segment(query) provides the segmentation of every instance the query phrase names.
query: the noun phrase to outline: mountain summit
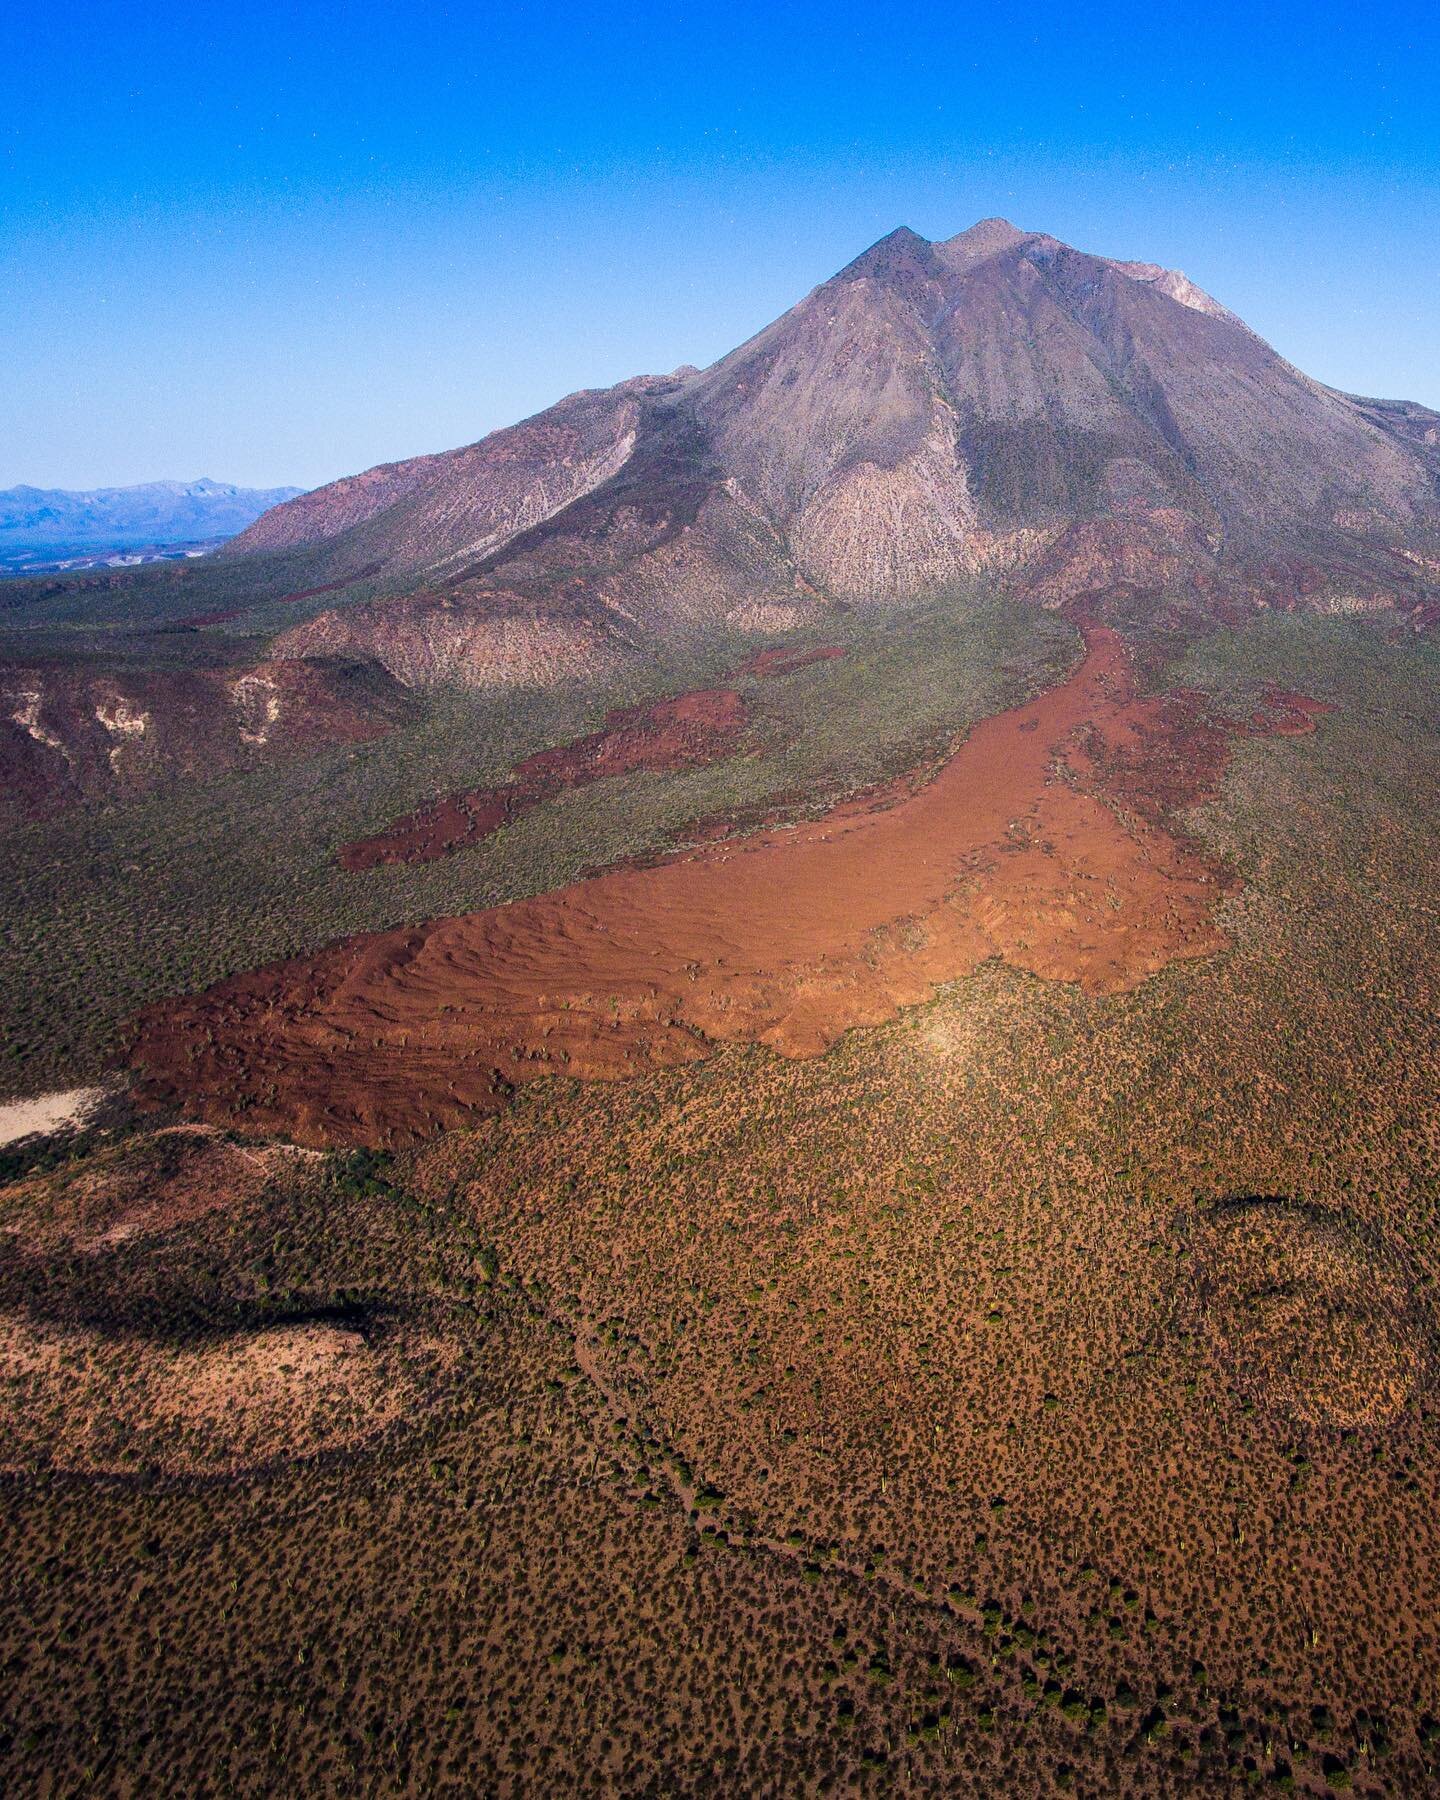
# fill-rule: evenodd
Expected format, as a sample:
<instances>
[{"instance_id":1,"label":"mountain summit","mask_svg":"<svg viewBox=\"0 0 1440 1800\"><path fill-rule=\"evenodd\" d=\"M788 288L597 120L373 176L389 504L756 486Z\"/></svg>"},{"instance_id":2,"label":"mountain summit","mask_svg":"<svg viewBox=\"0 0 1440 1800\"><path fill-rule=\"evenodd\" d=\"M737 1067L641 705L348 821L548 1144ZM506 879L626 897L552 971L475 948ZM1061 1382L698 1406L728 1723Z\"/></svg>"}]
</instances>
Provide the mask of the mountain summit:
<instances>
[{"instance_id":1,"label":"mountain summit","mask_svg":"<svg viewBox=\"0 0 1440 1800\"><path fill-rule=\"evenodd\" d=\"M1420 607L1440 575L1440 416L1416 405L1354 398L1305 377L1180 271L1092 255L994 218L940 242L899 227L714 366L582 393L465 449L376 468L276 507L236 540L226 554L303 553L317 585L367 574L404 601L339 612L299 628L299 646L377 650L413 678L454 658L483 678L506 632L543 630L559 665L640 649L648 633L713 625L786 629L830 604L905 601L984 575L1043 605L1184 602L1223 612L1263 605Z\"/></svg>"}]
</instances>

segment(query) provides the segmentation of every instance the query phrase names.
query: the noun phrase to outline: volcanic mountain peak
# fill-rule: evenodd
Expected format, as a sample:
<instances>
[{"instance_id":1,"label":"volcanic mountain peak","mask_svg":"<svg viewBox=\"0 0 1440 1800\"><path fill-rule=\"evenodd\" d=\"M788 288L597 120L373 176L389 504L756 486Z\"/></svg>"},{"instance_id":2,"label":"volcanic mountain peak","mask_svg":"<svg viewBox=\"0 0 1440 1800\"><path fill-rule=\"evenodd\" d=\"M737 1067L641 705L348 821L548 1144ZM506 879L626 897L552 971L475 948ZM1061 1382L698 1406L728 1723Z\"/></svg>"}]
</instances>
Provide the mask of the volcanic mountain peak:
<instances>
[{"instance_id":1,"label":"volcanic mountain peak","mask_svg":"<svg viewBox=\"0 0 1440 1800\"><path fill-rule=\"evenodd\" d=\"M980 261L1030 241L1038 235L1022 231L1003 217L991 217L982 220L951 238L940 242L936 247L945 261L953 265Z\"/></svg>"},{"instance_id":2,"label":"volcanic mountain peak","mask_svg":"<svg viewBox=\"0 0 1440 1800\"><path fill-rule=\"evenodd\" d=\"M233 545L235 554L278 548L310 557L305 589L365 577L410 600L339 613L303 634L335 653L382 654L394 671L442 670L457 630L465 642L465 675L499 679L528 680L532 643L544 642L547 680L573 638L578 666L642 653L650 636L718 627L789 630L835 601L864 604L919 598L983 574L1042 604L1167 603L1176 596L1214 612L1261 605L1430 606L1440 525L1440 418L1423 408L1362 402L1305 378L1185 275L1157 264L1097 257L994 217L937 243L901 225L711 368L573 394L545 412L461 450L378 468L275 509ZM424 630L424 655L398 640Z\"/></svg>"},{"instance_id":3,"label":"volcanic mountain peak","mask_svg":"<svg viewBox=\"0 0 1440 1800\"><path fill-rule=\"evenodd\" d=\"M936 265L933 244L908 227L900 226L884 236L855 258L832 278L835 283L866 278L884 280L907 271L932 272Z\"/></svg>"},{"instance_id":4,"label":"volcanic mountain peak","mask_svg":"<svg viewBox=\"0 0 1440 1800\"><path fill-rule=\"evenodd\" d=\"M1149 262L1092 257L1074 250L1049 234L1023 231L1002 217L987 218L949 239L932 242L905 226L896 228L847 265L834 280L841 281L866 278L884 281L915 274L942 280L947 272L959 275L1012 251L1042 267L1050 265L1057 256L1080 257L1087 263L1107 267L1142 285L1150 286L1187 308L1236 322L1233 314L1180 271Z\"/></svg>"},{"instance_id":5,"label":"volcanic mountain peak","mask_svg":"<svg viewBox=\"0 0 1440 1800\"><path fill-rule=\"evenodd\" d=\"M1007 251L1036 242L1058 246L1056 240L1021 231L1005 219L991 217L948 240L930 241L906 225L895 228L846 265L820 292L836 283L865 279L884 282L918 276L938 282Z\"/></svg>"}]
</instances>

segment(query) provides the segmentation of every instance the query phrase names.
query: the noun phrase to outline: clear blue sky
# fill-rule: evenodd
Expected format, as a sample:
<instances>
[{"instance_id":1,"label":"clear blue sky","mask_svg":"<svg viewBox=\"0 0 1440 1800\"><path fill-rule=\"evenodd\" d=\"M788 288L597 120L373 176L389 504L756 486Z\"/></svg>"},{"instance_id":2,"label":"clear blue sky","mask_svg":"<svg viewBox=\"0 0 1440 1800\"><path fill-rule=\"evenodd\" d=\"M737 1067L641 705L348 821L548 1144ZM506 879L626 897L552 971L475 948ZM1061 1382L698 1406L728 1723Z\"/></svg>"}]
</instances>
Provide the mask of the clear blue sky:
<instances>
[{"instance_id":1,"label":"clear blue sky","mask_svg":"<svg viewBox=\"0 0 1440 1800\"><path fill-rule=\"evenodd\" d=\"M393 457L467 442L576 388L715 358L897 223L939 238L993 213L1097 251L1182 266L1310 374L1354 391L1440 402L1440 6L1416 0L1355 4L906 4L508 4L194 5L77 3L29 9L0 66L0 483L82 486L205 474L257 484L313 483Z\"/></svg>"}]
</instances>

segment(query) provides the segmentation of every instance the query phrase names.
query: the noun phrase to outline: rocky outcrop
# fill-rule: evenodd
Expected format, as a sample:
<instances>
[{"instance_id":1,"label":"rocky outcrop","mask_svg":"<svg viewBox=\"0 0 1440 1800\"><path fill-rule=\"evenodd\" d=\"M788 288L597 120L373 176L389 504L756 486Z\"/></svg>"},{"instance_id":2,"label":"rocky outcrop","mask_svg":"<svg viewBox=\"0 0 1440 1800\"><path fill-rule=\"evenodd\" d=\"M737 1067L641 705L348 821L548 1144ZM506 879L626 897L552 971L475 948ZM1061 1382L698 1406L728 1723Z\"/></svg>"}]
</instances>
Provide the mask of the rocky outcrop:
<instances>
[{"instance_id":1,"label":"rocky outcrop","mask_svg":"<svg viewBox=\"0 0 1440 1800\"><path fill-rule=\"evenodd\" d=\"M0 822L50 815L83 801L132 798L175 779L205 780L253 763L378 736L412 715L414 704L390 675L371 660L283 658L240 669L140 669L101 673L61 664L0 665Z\"/></svg>"},{"instance_id":2,"label":"rocky outcrop","mask_svg":"<svg viewBox=\"0 0 1440 1800\"><path fill-rule=\"evenodd\" d=\"M451 683L478 689L543 688L568 680L602 677L621 665L630 653L624 637L587 609L528 605L521 596L501 590L460 590L427 591L392 601L329 610L280 635L273 647L276 658L333 656L370 659L407 688Z\"/></svg>"}]
</instances>

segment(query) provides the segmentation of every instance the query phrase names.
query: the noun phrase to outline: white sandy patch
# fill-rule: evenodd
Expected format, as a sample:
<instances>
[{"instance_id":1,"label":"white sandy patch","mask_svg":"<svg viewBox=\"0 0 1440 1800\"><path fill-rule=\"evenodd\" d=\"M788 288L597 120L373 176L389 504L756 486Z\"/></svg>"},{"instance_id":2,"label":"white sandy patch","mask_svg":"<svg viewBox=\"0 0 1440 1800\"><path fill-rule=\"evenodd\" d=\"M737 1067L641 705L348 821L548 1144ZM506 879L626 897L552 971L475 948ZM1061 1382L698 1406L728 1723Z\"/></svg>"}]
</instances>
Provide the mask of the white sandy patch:
<instances>
[{"instance_id":1,"label":"white sandy patch","mask_svg":"<svg viewBox=\"0 0 1440 1800\"><path fill-rule=\"evenodd\" d=\"M232 699L240 716L239 735L246 744L255 747L263 747L280 715L281 703L276 683L267 677L251 674L240 677L231 687Z\"/></svg>"},{"instance_id":2,"label":"white sandy patch","mask_svg":"<svg viewBox=\"0 0 1440 1800\"><path fill-rule=\"evenodd\" d=\"M79 1125L107 1097L104 1087L88 1087L48 1094L10 1102L0 1102L0 1148L38 1133L48 1133L68 1124Z\"/></svg>"},{"instance_id":3,"label":"white sandy patch","mask_svg":"<svg viewBox=\"0 0 1440 1800\"><path fill-rule=\"evenodd\" d=\"M43 696L39 690L24 690L10 695L8 699L21 703L10 715L13 723L25 730L30 737L48 748L59 751L69 757L63 742L40 723Z\"/></svg>"}]
</instances>

